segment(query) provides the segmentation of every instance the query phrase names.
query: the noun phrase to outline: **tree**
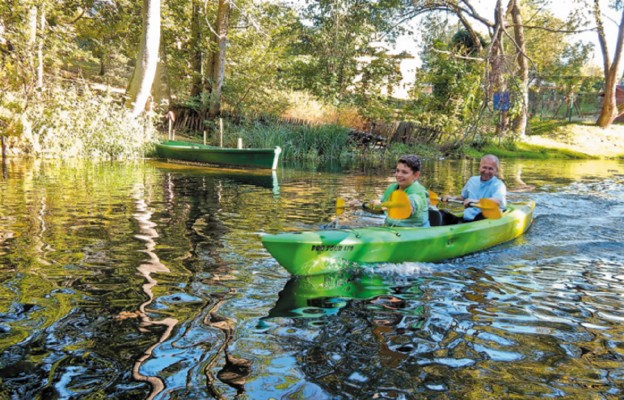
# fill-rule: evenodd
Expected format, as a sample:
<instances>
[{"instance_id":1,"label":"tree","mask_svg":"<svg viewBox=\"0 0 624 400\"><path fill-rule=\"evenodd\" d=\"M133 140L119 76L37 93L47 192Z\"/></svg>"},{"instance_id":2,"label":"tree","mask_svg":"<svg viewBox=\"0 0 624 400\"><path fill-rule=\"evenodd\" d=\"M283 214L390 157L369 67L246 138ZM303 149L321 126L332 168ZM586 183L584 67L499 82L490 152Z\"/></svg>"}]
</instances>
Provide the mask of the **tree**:
<instances>
[{"instance_id":1,"label":"tree","mask_svg":"<svg viewBox=\"0 0 624 400\"><path fill-rule=\"evenodd\" d=\"M160 0L143 0L143 23L141 41L133 74L126 93L127 97L126 105L132 109L131 114L136 117L143 112L149 100L152 86L156 73L158 62L160 43Z\"/></svg>"},{"instance_id":2,"label":"tree","mask_svg":"<svg viewBox=\"0 0 624 400\"><path fill-rule=\"evenodd\" d=\"M517 136L524 136L527 124L529 83L529 65L528 61L525 36L522 17L519 2L519 0L511 0L509 4L511 14L514 27L514 35L516 50L516 57L518 68L517 78L520 83L517 97L520 99L517 117L514 119L512 129Z\"/></svg>"},{"instance_id":3,"label":"tree","mask_svg":"<svg viewBox=\"0 0 624 400\"><path fill-rule=\"evenodd\" d=\"M321 0L307 3L307 7L302 13L303 21L299 27L299 38L292 46L292 52L294 56L293 67L287 80L297 89L307 90L318 96L336 103L364 102L381 94L389 82L395 82L399 59L387 55L387 50L379 45L382 39L391 43L401 31L400 22L413 10L412 3L399 0L383 0L379 1L363 0Z\"/></svg>"},{"instance_id":4,"label":"tree","mask_svg":"<svg viewBox=\"0 0 624 400\"><path fill-rule=\"evenodd\" d=\"M487 105L495 92L506 91L507 83L505 78L506 66L503 42L506 32L505 20L501 0L497 0L494 9L494 20L489 20L478 13L469 0L415 0L415 5L419 13L445 12L453 14L459 21L462 27L472 39L473 51L471 58L479 58L486 62L485 76L483 82L485 87L483 105ZM472 24L477 24L488 32L490 39L489 45L478 53L473 52L483 49L476 33L478 29ZM501 130L507 126L507 112L504 111L497 129ZM465 136L471 134L467 128Z\"/></svg>"},{"instance_id":5,"label":"tree","mask_svg":"<svg viewBox=\"0 0 624 400\"><path fill-rule=\"evenodd\" d=\"M200 95L204 89L203 84L203 72L202 33L201 25L202 8L199 0L191 0L191 22L189 44L190 59L189 63L191 66L191 83L190 96L192 97Z\"/></svg>"},{"instance_id":6,"label":"tree","mask_svg":"<svg viewBox=\"0 0 624 400\"><path fill-rule=\"evenodd\" d=\"M596 123L600 127L605 128L612 124L619 113L616 101L616 87L618 83L620 63L623 51L624 33L624 5L622 1L616 1L614 5L615 9L621 9L621 18L618 27L618 32L613 59L611 62L609 51L607 44L603 20L601 12L600 0L594 0L593 14L595 19L597 32L603 60L603 70L605 81L605 86L603 102L601 107L601 111Z\"/></svg>"},{"instance_id":7,"label":"tree","mask_svg":"<svg viewBox=\"0 0 624 400\"><path fill-rule=\"evenodd\" d=\"M447 12L456 16L464 29L472 36L481 28L487 30L490 39L489 44L481 53L472 56L483 58L487 64L486 75L484 81L486 98L483 103L488 104L496 92L509 91L516 104L509 112L503 111L497 129L499 134L504 134L508 125L508 117L512 119L511 127L515 137L520 137L525 134L528 118L528 95L531 71L538 73L541 68L550 69L562 53L565 43L561 36L571 31L569 27L542 9L543 0L508 0L505 7L502 0L497 0L494 9L494 18L491 20L479 13L471 0L413 0L418 13ZM530 17L525 21L525 15Z\"/></svg>"},{"instance_id":8,"label":"tree","mask_svg":"<svg viewBox=\"0 0 624 400\"><path fill-rule=\"evenodd\" d=\"M424 30L425 47L421 55L423 65L417 72L416 81L431 84L431 94L417 86L412 94L418 109L418 121L428 127L433 127L442 132L438 139L446 142L458 144L463 140L463 135L472 121L480 120L485 88L482 83L485 68L485 64L478 54L486 43L478 34L475 42L470 33L463 28L453 33L453 29L448 27L448 21L432 18L428 18L421 26Z\"/></svg>"},{"instance_id":9,"label":"tree","mask_svg":"<svg viewBox=\"0 0 624 400\"><path fill-rule=\"evenodd\" d=\"M96 60L99 64L98 73L99 77L116 86L126 86L128 82L126 77L128 73L127 66L137 55L137 48L142 32L135 27L142 23L141 9L142 4L132 0L117 0L113 2L106 0L89 0L84 9L75 10L76 17L72 20L72 24L75 28L77 36L76 40L84 50L90 52L92 57L80 57L86 61Z\"/></svg>"},{"instance_id":10,"label":"tree","mask_svg":"<svg viewBox=\"0 0 624 400\"><path fill-rule=\"evenodd\" d=\"M211 54L212 66L212 70L211 101L209 113L210 117L215 117L219 115L221 108L221 101L223 88L225 77L225 69L227 41L229 27L230 5L230 0L219 0L218 5L216 25L216 33L213 37L215 42L215 51Z\"/></svg>"}]
</instances>

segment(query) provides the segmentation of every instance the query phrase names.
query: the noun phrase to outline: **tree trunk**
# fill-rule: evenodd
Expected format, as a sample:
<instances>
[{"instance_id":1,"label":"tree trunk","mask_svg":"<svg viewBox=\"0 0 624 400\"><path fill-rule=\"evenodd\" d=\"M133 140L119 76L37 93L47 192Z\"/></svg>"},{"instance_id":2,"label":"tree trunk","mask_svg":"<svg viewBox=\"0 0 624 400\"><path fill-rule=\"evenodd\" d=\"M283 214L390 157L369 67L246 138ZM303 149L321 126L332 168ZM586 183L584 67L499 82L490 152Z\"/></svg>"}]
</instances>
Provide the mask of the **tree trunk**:
<instances>
[{"instance_id":1,"label":"tree trunk","mask_svg":"<svg viewBox=\"0 0 624 400\"><path fill-rule=\"evenodd\" d=\"M507 88L506 82L504 74L505 70L505 60L503 43L504 25L504 13L502 7L501 0L497 0L495 11L495 32L493 36L489 55L490 71L489 89L488 99L496 92L504 92ZM499 123L496 129L496 133L500 140L506 131L509 123L508 111L500 111L501 114Z\"/></svg>"},{"instance_id":2,"label":"tree trunk","mask_svg":"<svg viewBox=\"0 0 624 400\"><path fill-rule=\"evenodd\" d=\"M210 109L209 114L212 118L220 115L221 105L222 90L224 82L225 71L226 51L227 37L229 26L229 22L230 4L229 0L219 0L217 19L218 56L215 65L213 78Z\"/></svg>"},{"instance_id":3,"label":"tree trunk","mask_svg":"<svg viewBox=\"0 0 624 400\"><path fill-rule=\"evenodd\" d=\"M159 54L160 54L153 83L152 86L151 91L153 95L154 103L159 107L164 107L168 109L171 104L171 87L168 73L166 52L164 46L161 41L161 44Z\"/></svg>"},{"instance_id":4,"label":"tree trunk","mask_svg":"<svg viewBox=\"0 0 624 400\"><path fill-rule=\"evenodd\" d=\"M618 75L619 65L623 49L624 35L624 9L622 9L622 14L619 26L615 52L613 63L611 63L608 50L600 8L600 0L594 0L594 15L597 27L598 37L601 50L603 57L603 69L605 80L605 88L601 111L596 124L602 128L610 126L618 115L616 99L616 88L618 81Z\"/></svg>"},{"instance_id":5,"label":"tree trunk","mask_svg":"<svg viewBox=\"0 0 624 400\"><path fill-rule=\"evenodd\" d=\"M43 90L43 72L44 68L43 53L43 45L45 29L45 12L43 6L41 4L39 15L39 37L37 45L37 82L36 86L40 91Z\"/></svg>"},{"instance_id":6,"label":"tree trunk","mask_svg":"<svg viewBox=\"0 0 624 400\"><path fill-rule=\"evenodd\" d=\"M200 95L203 89L202 82L203 78L202 70L201 31L200 26L201 28L201 3L197 0L193 0L191 5L192 9L190 40L190 60L192 81L191 82L190 96L192 97Z\"/></svg>"},{"instance_id":7,"label":"tree trunk","mask_svg":"<svg viewBox=\"0 0 624 400\"><path fill-rule=\"evenodd\" d=\"M526 55L526 43L524 34L523 23L520 6L519 4L520 0L510 0L510 6L512 18L514 25L514 36L517 48L517 55L518 73L517 75L520 79L520 104L519 113L514 119L512 123L512 129L517 137L522 138L525 136L527 121L528 96L529 76L529 72L528 61Z\"/></svg>"},{"instance_id":8,"label":"tree trunk","mask_svg":"<svg viewBox=\"0 0 624 400\"><path fill-rule=\"evenodd\" d=\"M160 45L160 0L144 0L143 5L143 27L140 46L135 67L127 92L127 98L126 105L132 109L132 115L135 117L143 112L150 98L150 93L156 72Z\"/></svg>"},{"instance_id":9,"label":"tree trunk","mask_svg":"<svg viewBox=\"0 0 624 400\"><path fill-rule=\"evenodd\" d=\"M28 69L25 75L25 82L28 82L26 90L30 93L32 89L36 86L36 66L37 62L36 55L37 35L38 19L38 11L36 6L32 5L29 9L28 24L28 37L27 42L28 48L27 50L28 54L27 58L28 62Z\"/></svg>"}]
</instances>

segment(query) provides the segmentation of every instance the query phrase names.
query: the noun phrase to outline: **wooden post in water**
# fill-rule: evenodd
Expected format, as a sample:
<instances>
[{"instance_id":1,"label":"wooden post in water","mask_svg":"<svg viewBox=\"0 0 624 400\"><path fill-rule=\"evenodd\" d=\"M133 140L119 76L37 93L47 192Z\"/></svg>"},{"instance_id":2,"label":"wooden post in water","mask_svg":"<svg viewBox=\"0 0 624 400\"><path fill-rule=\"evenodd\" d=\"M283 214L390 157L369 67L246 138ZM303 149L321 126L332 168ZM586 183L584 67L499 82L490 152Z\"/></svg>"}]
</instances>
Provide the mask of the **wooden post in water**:
<instances>
[{"instance_id":1,"label":"wooden post in water","mask_svg":"<svg viewBox=\"0 0 624 400\"><path fill-rule=\"evenodd\" d=\"M219 118L220 132L220 147L223 147L223 123L222 118Z\"/></svg>"},{"instance_id":2,"label":"wooden post in water","mask_svg":"<svg viewBox=\"0 0 624 400\"><path fill-rule=\"evenodd\" d=\"M175 140L175 132L173 128L173 125L175 121L175 113L171 110L169 110L166 115L166 117L168 121L168 140Z\"/></svg>"}]
</instances>

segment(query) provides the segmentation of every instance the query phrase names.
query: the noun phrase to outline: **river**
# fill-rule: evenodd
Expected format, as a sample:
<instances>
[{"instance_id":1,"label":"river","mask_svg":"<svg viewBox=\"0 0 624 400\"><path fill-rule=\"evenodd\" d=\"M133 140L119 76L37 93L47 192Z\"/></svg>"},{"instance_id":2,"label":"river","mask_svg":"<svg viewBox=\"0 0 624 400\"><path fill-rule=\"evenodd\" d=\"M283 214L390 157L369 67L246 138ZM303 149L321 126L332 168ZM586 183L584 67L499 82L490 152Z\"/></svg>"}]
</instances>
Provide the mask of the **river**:
<instances>
[{"instance_id":1,"label":"river","mask_svg":"<svg viewBox=\"0 0 624 400\"><path fill-rule=\"evenodd\" d=\"M264 233L318 228L334 218L336 197L375 199L393 179L393 166L372 171L363 168L282 166L276 173L254 173L184 166L149 160L130 163L104 163L13 160L4 167L0 187L0 398L83 399L380 399L623 398L624 383L624 161L503 161L502 169L511 201L534 200L537 204L533 226L523 237L480 253L438 263L381 264L332 275L294 279L262 248L259 238ZM477 172L477 162L429 160L424 163L422 183L439 194L458 192L466 178ZM340 223L378 222L357 211L340 216Z\"/></svg>"}]
</instances>

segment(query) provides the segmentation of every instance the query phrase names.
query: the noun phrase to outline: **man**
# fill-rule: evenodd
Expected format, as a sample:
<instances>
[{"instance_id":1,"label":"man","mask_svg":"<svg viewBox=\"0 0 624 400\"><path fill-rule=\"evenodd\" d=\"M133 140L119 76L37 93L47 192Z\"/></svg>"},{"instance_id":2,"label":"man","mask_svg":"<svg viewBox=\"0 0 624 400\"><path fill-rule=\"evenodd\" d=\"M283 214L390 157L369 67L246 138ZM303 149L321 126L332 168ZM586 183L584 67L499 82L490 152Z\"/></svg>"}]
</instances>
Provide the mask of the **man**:
<instances>
[{"instance_id":1,"label":"man","mask_svg":"<svg viewBox=\"0 0 624 400\"><path fill-rule=\"evenodd\" d=\"M482 199L488 199L497 203L503 211L506 206L506 184L498 177L499 167L499 161L496 156L489 154L482 157L480 162L479 173L481 175L471 177L462 190L460 196L442 196L442 202L454 201L462 201L466 208L462 219L466 222L484 219L480 209L475 207L471 207L471 204L479 202Z\"/></svg>"}]
</instances>

